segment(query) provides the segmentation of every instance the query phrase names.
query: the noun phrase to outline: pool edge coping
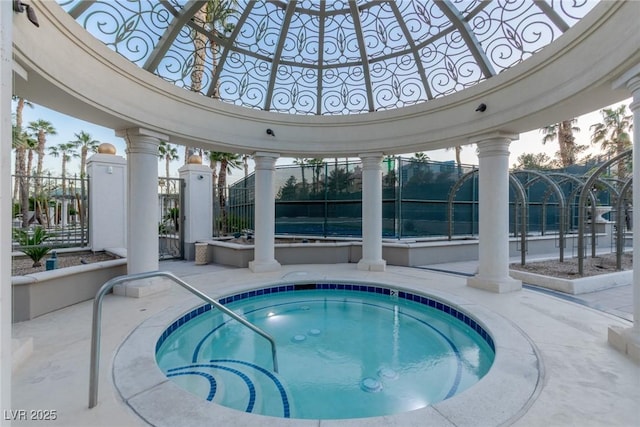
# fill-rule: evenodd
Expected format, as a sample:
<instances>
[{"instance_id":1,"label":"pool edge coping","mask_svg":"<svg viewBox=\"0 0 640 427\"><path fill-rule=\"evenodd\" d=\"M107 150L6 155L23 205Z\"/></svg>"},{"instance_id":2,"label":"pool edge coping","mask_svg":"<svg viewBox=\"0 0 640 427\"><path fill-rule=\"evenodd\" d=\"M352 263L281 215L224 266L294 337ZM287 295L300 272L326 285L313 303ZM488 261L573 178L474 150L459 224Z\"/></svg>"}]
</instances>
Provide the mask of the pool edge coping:
<instances>
[{"instance_id":1,"label":"pool edge coping","mask_svg":"<svg viewBox=\"0 0 640 427\"><path fill-rule=\"evenodd\" d=\"M368 425L377 426L403 424L428 420L435 425L476 425L480 422L485 425L496 425L510 423L523 416L539 394L544 382L544 366L538 350L528 336L509 320L480 305L448 293L407 284L397 285L385 281L337 279L333 280L285 280L281 279L237 286L213 297L217 299L253 290L296 283L343 283L376 286L406 291L446 302L450 307L459 308L491 334L496 350L496 357L490 370L478 383L449 399L413 411L390 415L366 418ZM360 419L330 420L312 420L272 417L238 411L204 400L180 388L169 380L157 365L155 357L157 339L169 325L187 312L201 305L202 301L192 296L181 303L168 308L144 321L133 330L118 347L113 358L112 380L118 394L124 403L147 423L159 426L193 425L194 417L202 422L223 422L231 426L286 425L343 426L350 425ZM172 405L169 412L166 405Z\"/></svg>"}]
</instances>

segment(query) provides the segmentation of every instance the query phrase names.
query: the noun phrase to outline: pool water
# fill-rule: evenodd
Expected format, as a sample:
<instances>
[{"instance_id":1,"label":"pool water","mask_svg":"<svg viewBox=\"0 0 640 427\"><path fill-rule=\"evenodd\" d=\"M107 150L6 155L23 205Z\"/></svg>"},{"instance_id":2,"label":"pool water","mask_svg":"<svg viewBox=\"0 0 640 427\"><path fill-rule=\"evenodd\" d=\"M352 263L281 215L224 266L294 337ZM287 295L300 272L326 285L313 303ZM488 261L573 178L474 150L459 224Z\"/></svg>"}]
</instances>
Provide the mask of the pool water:
<instances>
[{"instance_id":1,"label":"pool water","mask_svg":"<svg viewBox=\"0 0 640 427\"><path fill-rule=\"evenodd\" d=\"M271 348L268 341L237 322L207 306L192 312L182 320L182 324L165 332L157 347L157 361L163 372L178 385L203 398L237 410L279 417L311 419L342 419L388 415L421 408L448 398L470 387L487 373L494 359L491 338L478 333L478 326L458 311L453 315L444 312L443 303L438 308L408 299L382 293L341 290L296 290L246 298L227 303L229 307L274 337L277 345L279 373L272 372Z\"/></svg>"}]
</instances>

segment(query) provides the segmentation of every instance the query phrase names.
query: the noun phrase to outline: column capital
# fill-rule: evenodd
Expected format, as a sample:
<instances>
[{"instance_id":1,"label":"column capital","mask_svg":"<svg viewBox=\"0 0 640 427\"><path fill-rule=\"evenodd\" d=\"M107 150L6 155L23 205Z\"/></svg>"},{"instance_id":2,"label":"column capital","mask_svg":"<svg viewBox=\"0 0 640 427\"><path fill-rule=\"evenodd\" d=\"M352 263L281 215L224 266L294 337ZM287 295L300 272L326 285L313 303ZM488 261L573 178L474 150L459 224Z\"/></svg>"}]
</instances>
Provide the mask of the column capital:
<instances>
[{"instance_id":1,"label":"column capital","mask_svg":"<svg viewBox=\"0 0 640 427\"><path fill-rule=\"evenodd\" d=\"M358 154L358 157L361 159L362 163L363 170L372 170L370 169L376 170L382 168L382 162L384 154L380 152L374 153L368 153Z\"/></svg>"},{"instance_id":2,"label":"column capital","mask_svg":"<svg viewBox=\"0 0 640 427\"><path fill-rule=\"evenodd\" d=\"M503 156L508 157L509 155L509 149L510 141L507 139L493 139L479 142L477 145L478 149L478 158L489 157Z\"/></svg>"},{"instance_id":3,"label":"column capital","mask_svg":"<svg viewBox=\"0 0 640 427\"><path fill-rule=\"evenodd\" d=\"M126 139L138 137L151 137L155 138L159 140L163 140L167 141L171 138L167 135L144 128L138 127L131 127L133 128L120 129L115 131L116 136L121 137Z\"/></svg>"},{"instance_id":4,"label":"column capital","mask_svg":"<svg viewBox=\"0 0 640 427\"><path fill-rule=\"evenodd\" d=\"M478 144L493 141L505 141L509 143L515 141L519 139L519 134L515 134L510 132L500 131L496 131L471 137L467 140L469 144Z\"/></svg>"},{"instance_id":5,"label":"column capital","mask_svg":"<svg viewBox=\"0 0 640 427\"><path fill-rule=\"evenodd\" d=\"M275 170L275 164L277 160L280 156L279 153L263 152L255 152L253 156L255 164L255 170Z\"/></svg>"},{"instance_id":6,"label":"column capital","mask_svg":"<svg viewBox=\"0 0 640 427\"><path fill-rule=\"evenodd\" d=\"M633 94L636 90L640 90L640 64L636 64L636 65L632 67L626 72L612 83L612 87L614 90L617 89L628 88Z\"/></svg>"},{"instance_id":7,"label":"column capital","mask_svg":"<svg viewBox=\"0 0 640 427\"><path fill-rule=\"evenodd\" d=\"M144 154L158 156L158 147L161 140L168 140L168 136L142 128L128 128L126 129L116 131L116 135L124 138L127 143L127 147L126 150L127 154L137 153L138 154Z\"/></svg>"}]
</instances>

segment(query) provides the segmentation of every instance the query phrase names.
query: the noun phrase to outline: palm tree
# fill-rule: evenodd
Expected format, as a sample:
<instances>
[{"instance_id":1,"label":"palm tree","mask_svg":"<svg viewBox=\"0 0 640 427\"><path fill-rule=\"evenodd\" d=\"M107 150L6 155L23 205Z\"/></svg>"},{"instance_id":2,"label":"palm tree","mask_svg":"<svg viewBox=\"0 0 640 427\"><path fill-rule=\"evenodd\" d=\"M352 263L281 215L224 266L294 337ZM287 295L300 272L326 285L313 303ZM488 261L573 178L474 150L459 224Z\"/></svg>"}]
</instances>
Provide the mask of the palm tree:
<instances>
[{"instance_id":1,"label":"palm tree","mask_svg":"<svg viewBox=\"0 0 640 427\"><path fill-rule=\"evenodd\" d=\"M245 188L246 186L246 180L248 176L249 172L249 167L248 163L249 155L246 154L242 156L243 166L244 172Z\"/></svg>"},{"instance_id":2,"label":"palm tree","mask_svg":"<svg viewBox=\"0 0 640 427\"><path fill-rule=\"evenodd\" d=\"M27 156L26 154L27 160L25 171L26 171L26 176L28 177L32 175L32 166L34 153L38 148L38 143L37 139L25 132L23 134L23 140L25 145Z\"/></svg>"},{"instance_id":3,"label":"palm tree","mask_svg":"<svg viewBox=\"0 0 640 427\"><path fill-rule=\"evenodd\" d=\"M227 175L231 175L232 169L239 169L241 165L240 157L238 154L224 153L220 153L219 160L220 166L218 176L218 195L221 208L222 208L226 205L226 201L225 194L224 190L226 186Z\"/></svg>"},{"instance_id":4,"label":"palm tree","mask_svg":"<svg viewBox=\"0 0 640 427\"><path fill-rule=\"evenodd\" d=\"M231 168L239 168L242 163L238 154L211 151L207 153L212 171L213 193L214 201L216 198L216 188L217 190L217 198L220 211L220 217L221 233L226 233L226 213L225 209L226 203L226 195L225 191L227 174L231 174ZM218 164L220 165L219 170L218 169Z\"/></svg>"},{"instance_id":5,"label":"palm tree","mask_svg":"<svg viewBox=\"0 0 640 427\"><path fill-rule=\"evenodd\" d=\"M22 131L15 125L12 126L12 146L16 151L16 178L14 188L14 195L13 199L16 200L19 192L22 218L22 227L27 228L29 219L28 214L29 208L28 177L25 171L25 153L27 145L27 133Z\"/></svg>"},{"instance_id":6,"label":"palm tree","mask_svg":"<svg viewBox=\"0 0 640 427\"><path fill-rule=\"evenodd\" d=\"M462 164L461 159L461 152L463 148L462 146L458 145L459 146L450 147L445 149L445 151L449 151L453 149L455 152L455 161L458 168L461 168Z\"/></svg>"},{"instance_id":7,"label":"palm tree","mask_svg":"<svg viewBox=\"0 0 640 427\"><path fill-rule=\"evenodd\" d=\"M429 160L430 160L429 156L427 155L423 152L416 152L413 157L414 157L415 160L419 162L425 162Z\"/></svg>"},{"instance_id":8,"label":"palm tree","mask_svg":"<svg viewBox=\"0 0 640 427\"><path fill-rule=\"evenodd\" d=\"M74 135L76 139L70 142L76 148L80 148L81 151L80 156L81 160L80 177L83 178L86 176L86 162L89 150L90 151L95 153L100 142L91 138L93 137L88 133L84 131L80 131L79 133L75 133Z\"/></svg>"},{"instance_id":9,"label":"palm tree","mask_svg":"<svg viewBox=\"0 0 640 427\"><path fill-rule=\"evenodd\" d=\"M57 131L50 122L42 119L38 119L29 123L28 128L34 135L37 135L38 145L37 151L38 159L36 172L35 189L36 196L39 194L41 186L41 177L43 166L43 162L45 154L46 141L47 135L56 135Z\"/></svg>"},{"instance_id":10,"label":"palm tree","mask_svg":"<svg viewBox=\"0 0 640 427\"><path fill-rule=\"evenodd\" d=\"M542 142L544 144L557 140L559 147L559 153L561 167L565 168L576 163L576 155L583 150L583 147L576 145L575 140L574 133L580 131L580 128L576 126L577 120L574 118L569 120L565 120L559 123L546 126L539 131L544 134Z\"/></svg>"},{"instance_id":11,"label":"palm tree","mask_svg":"<svg viewBox=\"0 0 640 427\"><path fill-rule=\"evenodd\" d=\"M165 159L165 174L167 185L167 193L168 191L168 181L170 174L170 162L179 159L178 152L177 148L169 143L165 141L161 141L158 149L159 155L160 160Z\"/></svg>"},{"instance_id":12,"label":"palm tree","mask_svg":"<svg viewBox=\"0 0 640 427\"><path fill-rule=\"evenodd\" d=\"M320 175L325 164L323 158L313 158L308 160L308 164L312 167L313 172L313 176L312 183L313 190L316 194L319 193L320 181Z\"/></svg>"},{"instance_id":13,"label":"palm tree","mask_svg":"<svg viewBox=\"0 0 640 427\"><path fill-rule=\"evenodd\" d=\"M595 124L590 127L592 133L591 142L594 144L600 144L603 151L610 155L619 155L631 146L630 132L633 126L632 122L633 116L626 114L626 105L622 105L616 109L606 108L600 111L604 120L600 123ZM626 165L624 161L620 161L617 165L617 174L619 179L626 179Z\"/></svg>"},{"instance_id":14,"label":"palm tree","mask_svg":"<svg viewBox=\"0 0 640 427\"><path fill-rule=\"evenodd\" d=\"M306 189L307 183L305 177L305 168L309 163L309 159L305 158L295 158L294 160L294 164L300 165L301 169L302 187L303 191L303 195L306 196L307 192L307 187Z\"/></svg>"},{"instance_id":15,"label":"palm tree","mask_svg":"<svg viewBox=\"0 0 640 427\"><path fill-rule=\"evenodd\" d=\"M457 146L444 149L447 151L454 149L455 153L455 160L457 168L458 176L462 176L462 168L461 153L463 149L463 146L457 145Z\"/></svg>"},{"instance_id":16,"label":"palm tree","mask_svg":"<svg viewBox=\"0 0 640 427\"><path fill-rule=\"evenodd\" d=\"M201 24L205 32L194 30L191 36L194 44L193 62L193 66L191 70L191 90L195 92L201 92L203 88L203 82L206 60L206 50L207 42L210 40L210 48L212 65L211 72L212 79L216 72L218 59L217 43L208 37L207 32L219 35L233 30L233 26L226 21L235 11L232 6L237 2L229 0L208 0L194 15L194 20L196 24ZM215 86L211 91L211 96L216 100L219 96L218 83L216 80ZM185 146L185 164L188 160L190 147Z\"/></svg>"},{"instance_id":17,"label":"palm tree","mask_svg":"<svg viewBox=\"0 0 640 427\"><path fill-rule=\"evenodd\" d=\"M75 151L76 147L74 143L62 143L56 146L49 147L49 154L54 157L61 157L62 163L62 193L63 203L62 224L66 225L66 211L67 206L66 199L67 195L66 186L66 166L68 161L74 157L78 157L78 155Z\"/></svg>"},{"instance_id":18,"label":"palm tree","mask_svg":"<svg viewBox=\"0 0 640 427\"><path fill-rule=\"evenodd\" d=\"M13 96L11 99L17 101L16 105L15 122L15 131L14 135L22 136L23 129L22 128L24 106L33 107L33 104L21 97ZM25 168L25 148L20 144L14 145L12 147L16 150L15 155L15 173L19 176L26 176L27 174ZM14 189L13 198L16 199L19 185L27 185L21 180L17 180ZM21 189L21 192L29 190L26 189ZM16 141L15 137L13 141Z\"/></svg>"}]
</instances>

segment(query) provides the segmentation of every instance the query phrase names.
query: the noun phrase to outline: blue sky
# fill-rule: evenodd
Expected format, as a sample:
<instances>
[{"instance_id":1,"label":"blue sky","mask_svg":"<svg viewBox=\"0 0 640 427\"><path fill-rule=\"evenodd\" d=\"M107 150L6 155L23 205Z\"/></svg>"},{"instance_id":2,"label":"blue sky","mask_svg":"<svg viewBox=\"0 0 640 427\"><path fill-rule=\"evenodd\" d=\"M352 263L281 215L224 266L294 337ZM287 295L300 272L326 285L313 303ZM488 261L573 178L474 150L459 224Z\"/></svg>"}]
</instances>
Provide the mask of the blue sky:
<instances>
[{"instance_id":1,"label":"blue sky","mask_svg":"<svg viewBox=\"0 0 640 427\"><path fill-rule=\"evenodd\" d=\"M25 107L23 114L23 122L25 127L32 121L43 119L51 122L58 134L47 137L47 146L53 146L76 139L73 134L85 131L98 141L111 143L116 147L118 155L122 155L126 157L124 140L116 136L113 130L74 118L35 104L33 108ZM510 166L517 162L517 157L524 153L535 153L544 152L553 157L558 148L556 143L541 144L542 134L537 130L520 134L520 139L512 144L510 148ZM579 144L590 144L590 133L589 127L593 124L600 122L601 116L598 110L578 118L578 126L582 130L574 136ZM449 161L455 158L454 151L437 150L426 152L432 160L441 161ZM478 161L474 146L465 146L462 152L462 162L468 164L477 164ZM44 167L54 174L60 173L61 165L60 159L46 155ZM179 145L178 150L180 161L172 162L170 170L173 178L178 176L177 170L183 163L184 148ZM79 172L79 159L74 159L68 163L67 169L70 173ZM242 170L234 170L229 178L230 184L243 176ZM165 161L158 161L158 172L161 177L165 174ZM292 164L294 159L288 158L280 158L277 164ZM590 147L589 152L598 153L598 147ZM623 103L628 105L632 99L627 99ZM254 164L250 161L250 171ZM413 154L407 153L409 157Z\"/></svg>"}]
</instances>

